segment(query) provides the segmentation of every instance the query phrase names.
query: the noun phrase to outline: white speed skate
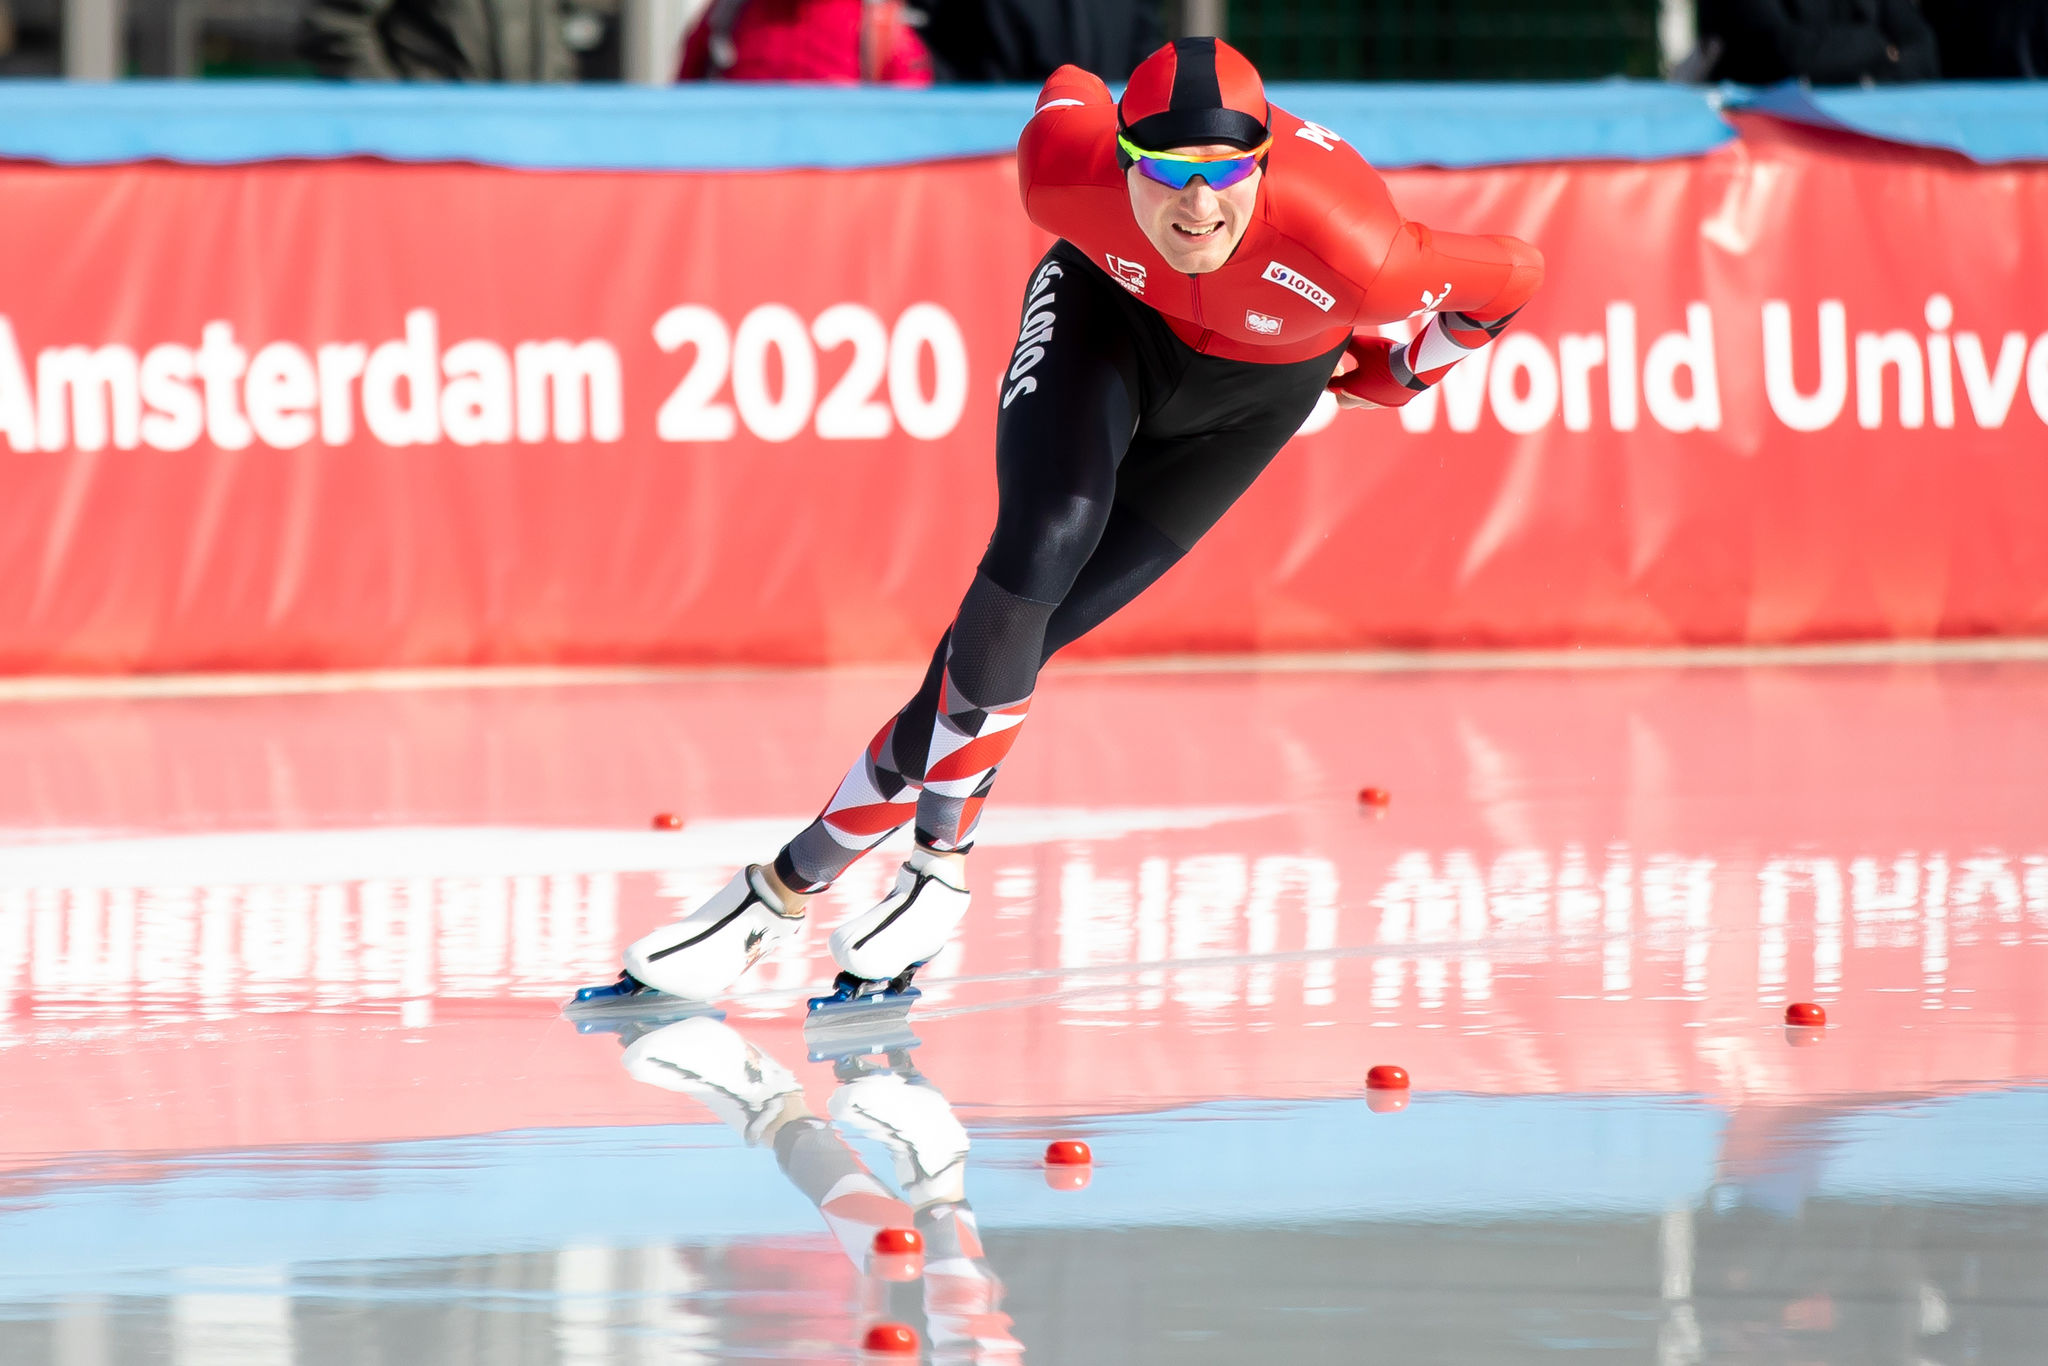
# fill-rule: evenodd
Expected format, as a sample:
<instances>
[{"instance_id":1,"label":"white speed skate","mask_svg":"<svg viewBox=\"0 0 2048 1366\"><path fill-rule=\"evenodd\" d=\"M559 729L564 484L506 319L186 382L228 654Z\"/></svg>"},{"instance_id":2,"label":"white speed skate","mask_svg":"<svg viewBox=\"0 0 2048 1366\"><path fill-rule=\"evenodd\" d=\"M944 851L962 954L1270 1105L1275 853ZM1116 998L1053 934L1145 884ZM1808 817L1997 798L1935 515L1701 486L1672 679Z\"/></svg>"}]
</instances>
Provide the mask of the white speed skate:
<instances>
[{"instance_id":1,"label":"white speed skate","mask_svg":"<svg viewBox=\"0 0 2048 1366\"><path fill-rule=\"evenodd\" d=\"M627 1048L622 1062L634 1079L696 1098L753 1146L782 1111L785 1097L802 1092L794 1074L721 1021L701 1015L670 1024L642 1036Z\"/></svg>"},{"instance_id":2,"label":"white speed skate","mask_svg":"<svg viewBox=\"0 0 2048 1366\"><path fill-rule=\"evenodd\" d=\"M686 1001L709 1002L722 998L753 965L801 928L804 917L784 915L758 864L745 869L701 907L682 920L661 927L630 945L624 952L624 971L617 983L580 990L573 1004L588 1005L615 998L629 998L651 989Z\"/></svg>"},{"instance_id":3,"label":"white speed skate","mask_svg":"<svg viewBox=\"0 0 2048 1366\"><path fill-rule=\"evenodd\" d=\"M870 910L834 930L829 947L840 970L831 994L810 1000L812 1013L846 1007L902 1003L920 994L910 984L913 974L943 948L969 909L969 892L952 880L961 877L958 861L917 849L904 864L891 891Z\"/></svg>"}]
</instances>

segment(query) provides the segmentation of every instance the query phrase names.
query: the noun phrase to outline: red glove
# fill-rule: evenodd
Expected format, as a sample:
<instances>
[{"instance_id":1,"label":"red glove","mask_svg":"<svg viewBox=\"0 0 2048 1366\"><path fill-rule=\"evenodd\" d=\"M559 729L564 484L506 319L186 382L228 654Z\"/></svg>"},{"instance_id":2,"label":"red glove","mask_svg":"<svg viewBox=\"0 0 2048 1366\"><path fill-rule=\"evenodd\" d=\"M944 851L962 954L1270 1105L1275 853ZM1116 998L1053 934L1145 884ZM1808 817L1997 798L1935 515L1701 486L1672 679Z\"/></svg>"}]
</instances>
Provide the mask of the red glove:
<instances>
[{"instance_id":1,"label":"red glove","mask_svg":"<svg viewBox=\"0 0 2048 1366\"><path fill-rule=\"evenodd\" d=\"M1346 348L1346 356L1356 362L1356 367L1332 378L1326 387L1331 391L1375 407L1399 407L1411 400L1423 386L1410 387L1397 378L1391 364L1392 355L1402 344L1373 333L1355 334Z\"/></svg>"}]
</instances>

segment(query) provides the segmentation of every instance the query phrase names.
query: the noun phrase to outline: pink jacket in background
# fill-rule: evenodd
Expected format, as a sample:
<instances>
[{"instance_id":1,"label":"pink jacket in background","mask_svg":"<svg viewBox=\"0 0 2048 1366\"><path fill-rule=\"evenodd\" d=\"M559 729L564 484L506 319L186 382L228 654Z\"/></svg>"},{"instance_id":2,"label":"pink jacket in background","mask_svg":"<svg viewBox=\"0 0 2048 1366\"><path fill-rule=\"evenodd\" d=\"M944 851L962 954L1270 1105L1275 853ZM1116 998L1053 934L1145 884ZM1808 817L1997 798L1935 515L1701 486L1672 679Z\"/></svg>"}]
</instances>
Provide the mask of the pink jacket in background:
<instances>
[{"instance_id":1,"label":"pink jacket in background","mask_svg":"<svg viewBox=\"0 0 2048 1366\"><path fill-rule=\"evenodd\" d=\"M903 22L899 0L716 0L687 36L678 75L681 80L710 79L847 83L869 82L921 86L932 83L930 55L918 35Z\"/></svg>"}]
</instances>

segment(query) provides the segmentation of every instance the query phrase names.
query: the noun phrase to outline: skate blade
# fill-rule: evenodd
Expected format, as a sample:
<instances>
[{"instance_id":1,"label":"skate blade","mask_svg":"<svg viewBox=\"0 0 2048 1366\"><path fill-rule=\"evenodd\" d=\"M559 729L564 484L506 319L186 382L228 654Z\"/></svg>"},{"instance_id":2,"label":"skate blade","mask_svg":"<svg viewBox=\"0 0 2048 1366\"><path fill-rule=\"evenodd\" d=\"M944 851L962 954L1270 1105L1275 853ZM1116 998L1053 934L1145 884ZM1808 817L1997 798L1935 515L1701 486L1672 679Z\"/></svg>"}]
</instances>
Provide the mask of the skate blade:
<instances>
[{"instance_id":1,"label":"skate blade","mask_svg":"<svg viewBox=\"0 0 2048 1366\"><path fill-rule=\"evenodd\" d=\"M816 1019L822 1016L869 1012L894 1007L905 1008L921 996L920 990L914 986L907 986L899 990L883 989L852 994L838 992L809 998L807 1018Z\"/></svg>"},{"instance_id":2,"label":"skate blade","mask_svg":"<svg viewBox=\"0 0 2048 1366\"><path fill-rule=\"evenodd\" d=\"M602 1032L633 1024L652 1027L702 1015L725 1019L725 1012L708 1003L692 1001L660 992L622 974L619 981L601 986L583 988L562 1007L562 1015L576 1025L580 1033Z\"/></svg>"},{"instance_id":3,"label":"skate blade","mask_svg":"<svg viewBox=\"0 0 2048 1366\"><path fill-rule=\"evenodd\" d=\"M910 1025L908 1015L912 999L919 994L914 987L903 992L814 1006L804 1023L804 1037L811 1063L834 1062L855 1057L916 1048L922 1042Z\"/></svg>"}]
</instances>

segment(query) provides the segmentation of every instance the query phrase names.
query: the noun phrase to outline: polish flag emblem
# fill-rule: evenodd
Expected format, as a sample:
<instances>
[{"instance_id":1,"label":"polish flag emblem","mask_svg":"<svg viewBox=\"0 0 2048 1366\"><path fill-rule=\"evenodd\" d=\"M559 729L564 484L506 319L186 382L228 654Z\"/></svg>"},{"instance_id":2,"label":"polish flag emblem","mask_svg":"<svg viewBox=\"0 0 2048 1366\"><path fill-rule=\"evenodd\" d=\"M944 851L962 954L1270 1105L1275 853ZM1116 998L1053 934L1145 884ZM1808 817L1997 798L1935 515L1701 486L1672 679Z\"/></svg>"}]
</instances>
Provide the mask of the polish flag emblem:
<instances>
[{"instance_id":1,"label":"polish flag emblem","mask_svg":"<svg viewBox=\"0 0 2048 1366\"><path fill-rule=\"evenodd\" d=\"M1112 254L1105 254L1109 270L1116 280L1134 295L1143 295L1146 283L1147 268L1144 264L1128 260Z\"/></svg>"},{"instance_id":2,"label":"polish flag emblem","mask_svg":"<svg viewBox=\"0 0 2048 1366\"><path fill-rule=\"evenodd\" d=\"M1248 310L1245 319L1247 328L1254 333L1271 336L1279 334L1282 324L1281 319L1264 314L1254 310Z\"/></svg>"}]
</instances>

